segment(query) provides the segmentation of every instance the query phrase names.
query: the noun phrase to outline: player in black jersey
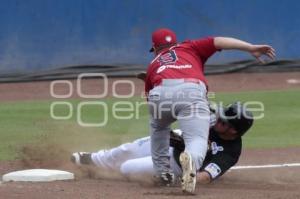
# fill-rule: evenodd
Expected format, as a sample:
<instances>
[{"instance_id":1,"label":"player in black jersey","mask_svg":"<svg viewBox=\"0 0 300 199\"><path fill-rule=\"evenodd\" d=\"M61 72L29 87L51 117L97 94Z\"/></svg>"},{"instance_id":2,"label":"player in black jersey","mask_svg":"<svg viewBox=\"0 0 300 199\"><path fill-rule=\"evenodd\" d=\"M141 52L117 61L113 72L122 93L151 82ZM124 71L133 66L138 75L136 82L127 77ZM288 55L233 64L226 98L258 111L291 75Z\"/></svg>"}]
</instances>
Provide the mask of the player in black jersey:
<instances>
[{"instance_id":1,"label":"player in black jersey","mask_svg":"<svg viewBox=\"0 0 300 199\"><path fill-rule=\"evenodd\" d=\"M224 108L221 107L215 114L216 118L216 123L210 128L209 141L209 146L204 163L200 170L197 174L198 182L202 182L207 183L221 176L228 170L237 163L241 154L242 146L242 137L249 129L253 123L253 116L251 112L247 110L241 102L236 102ZM171 146L175 148L173 154L176 161L179 166L179 157L180 153L184 150L184 143L181 141L180 136L176 135L176 132L171 132Z\"/></svg>"},{"instance_id":2,"label":"player in black jersey","mask_svg":"<svg viewBox=\"0 0 300 199\"><path fill-rule=\"evenodd\" d=\"M201 168L197 173L197 182L203 183L207 183L219 177L236 164L240 156L242 147L242 141L241 137L249 130L252 125L253 121L252 113L245 108L241 102L236 102L224 108L220 107L215 110L211 109L210 124L209 147L203 164ZM153 165L150 150L150 137L145 137L136 140L130 143L126 143L109 150L102 150L93 153L81 152L72 153L71 160L78 165L87 164L91 164L103 168L119 171L123 174L128 177L139 175L153 174ZM180 167L179 160L180 153L184 150L185 147L184 142L181 136L182 132L179 129L171 131L170 148L171 167L179 178L182 172Z\"/></svg>"}]
</instances>

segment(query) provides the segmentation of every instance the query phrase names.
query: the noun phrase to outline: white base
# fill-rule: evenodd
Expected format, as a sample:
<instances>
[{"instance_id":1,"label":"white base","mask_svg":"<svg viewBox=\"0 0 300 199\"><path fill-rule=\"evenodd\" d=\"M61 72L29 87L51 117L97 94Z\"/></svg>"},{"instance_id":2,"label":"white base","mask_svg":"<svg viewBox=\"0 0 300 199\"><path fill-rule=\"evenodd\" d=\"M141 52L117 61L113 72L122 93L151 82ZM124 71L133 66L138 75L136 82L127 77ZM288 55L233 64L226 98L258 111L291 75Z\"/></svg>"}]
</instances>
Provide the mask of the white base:
<instances>
[{"instance_id":1,"label":"white base","mask_svg":"<svg viewBox=\"0 0 300 199\"><path fill-rule=\"evenodd\" d=\"M7 174L3 175L2 180L5 182L11 181L36 182L47 182L61 180L73 180L74 178L74 174L66 171L57 170L39 169L32 169L30 170L25 170L12 172Z\"/></svg>"}]
</instances>

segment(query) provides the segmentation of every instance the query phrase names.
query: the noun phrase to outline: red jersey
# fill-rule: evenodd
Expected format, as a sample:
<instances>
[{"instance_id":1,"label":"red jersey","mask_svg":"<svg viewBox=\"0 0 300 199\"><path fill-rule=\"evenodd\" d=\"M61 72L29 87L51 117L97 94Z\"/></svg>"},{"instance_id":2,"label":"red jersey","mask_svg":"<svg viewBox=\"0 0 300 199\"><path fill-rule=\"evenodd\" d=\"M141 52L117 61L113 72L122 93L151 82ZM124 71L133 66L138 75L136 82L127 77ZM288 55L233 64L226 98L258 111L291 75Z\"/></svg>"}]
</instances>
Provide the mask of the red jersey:
<instances>
[{"instance_id":1,"label":"red jersey","mask_svg":"<svg viewBox=\"0 0 300 199\"><path fill-rule=\"evenodd\" d=\"M182 43L176 45L164 50L155 57L152 61L148 67L147 72L145 83L145 90L146 94L156 85L160 84L163 79L178 79L189 78L198 79L202 81L206 84L208 84L204 76L204 65L208 58L214 54L217 50L214 44L214 37L207 37L207 38L196 40L189 40Z\"/></svg>"}]
</instances>

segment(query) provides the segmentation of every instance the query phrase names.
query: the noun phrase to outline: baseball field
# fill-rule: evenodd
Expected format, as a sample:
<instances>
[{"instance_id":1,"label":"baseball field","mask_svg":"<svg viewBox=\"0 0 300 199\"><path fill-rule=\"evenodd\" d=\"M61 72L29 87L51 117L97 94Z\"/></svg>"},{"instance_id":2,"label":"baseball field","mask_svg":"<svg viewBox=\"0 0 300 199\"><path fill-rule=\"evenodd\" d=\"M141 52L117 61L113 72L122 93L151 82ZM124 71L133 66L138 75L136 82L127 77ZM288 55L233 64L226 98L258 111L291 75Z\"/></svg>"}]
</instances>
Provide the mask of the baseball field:
<instances>
[{"instance_id":1,"label":"baseball field","mask_svg":"<svg viewBox=\"0 0 300 199\"><path fill-rule=\"evenodd\" d=\"M20 183L12 182L8 183L0 182L0 198L128 198L186 198L181 192L180 188L161 188L155 187L145 182L131 182L116 173L108 173L100 169L90 168L80 168L73 165L69 161L71 153L77 151L96 151L100 149L113 147L148 135L148 112L142 96L143 82L134 78L122 79L133 83L133 87L123 84L114 89L114 82L121 79L108 79L108 92L103 98L83 97L78 91L78 85L76 80L68 80L73 86L72 92L69 96L69 84L56 82L55 91L51 89L52 82L2 83L0 89L0 175L16 170L34 168L59 169L74 172L77 179L73 181L42 183ZM254 114L263 116L256 120L253 127L243 138L243 151L238 166L251 166L278 165L300 163L300 71L292 73L242 73L208 76L210 88L209 99L212 103L220 103L227 104L234 101L253 102L261 104L263 109L256 110ZM214 182L208 185L197 185L196 195L187 198L227 198L233 199L240 198L300 198L300 167L293 167L283 166L276 168L256 168L232 170ZM82 93L90 96L100 92L104 81L95 79L87 79L81 84ZM123 101L119 108L126 111L113 112L115 105ZM122 98L115 95L126 95L132 91L132 95L126 98ZM56 97L65 95L65 98Z\"/></svg>"}]
</instances>

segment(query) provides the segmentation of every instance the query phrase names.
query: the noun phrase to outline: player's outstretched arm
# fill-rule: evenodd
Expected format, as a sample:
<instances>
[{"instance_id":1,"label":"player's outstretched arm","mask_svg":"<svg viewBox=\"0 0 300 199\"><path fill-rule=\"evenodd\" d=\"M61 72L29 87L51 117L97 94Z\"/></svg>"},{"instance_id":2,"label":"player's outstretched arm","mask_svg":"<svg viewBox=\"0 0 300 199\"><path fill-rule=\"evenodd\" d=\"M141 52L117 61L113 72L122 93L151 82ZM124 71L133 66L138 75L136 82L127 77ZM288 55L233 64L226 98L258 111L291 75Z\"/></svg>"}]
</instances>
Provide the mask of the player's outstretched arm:
<instances>
[{"instance_id":1,"label":"player's outstretched arm","mask_svg":"<svg viewBox=\"0 0 300 199\"><path fill-rule=\"evenodd\" d=\"M223 50L229 49L233 49L240 50L248 52L253 56L259 61L264 64L264 60L260 57L263 55L267 56L268 57L273 60L274 58L275 60L276 53L275 55L275 50L272 46L268 45L254 45L250 43L238 39L227 37L215 37L214 40L214 44L217 49L225 49Z\"/></svg>"}]
</instances>

